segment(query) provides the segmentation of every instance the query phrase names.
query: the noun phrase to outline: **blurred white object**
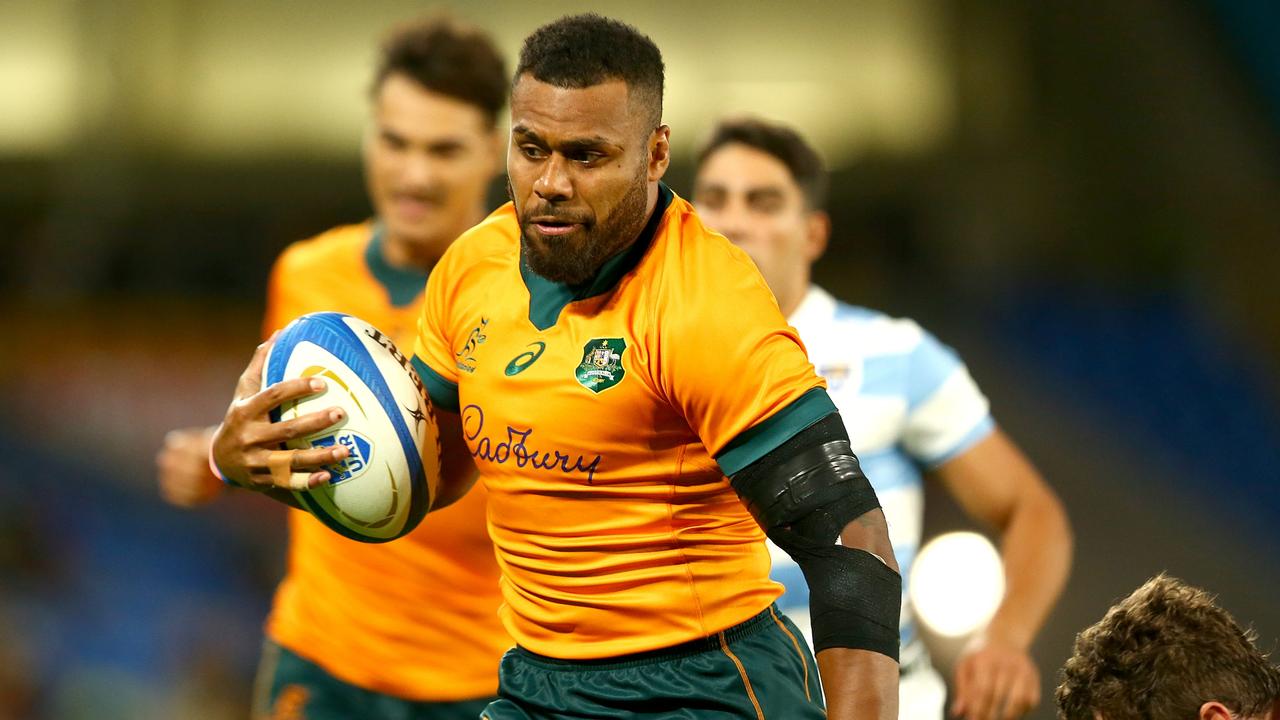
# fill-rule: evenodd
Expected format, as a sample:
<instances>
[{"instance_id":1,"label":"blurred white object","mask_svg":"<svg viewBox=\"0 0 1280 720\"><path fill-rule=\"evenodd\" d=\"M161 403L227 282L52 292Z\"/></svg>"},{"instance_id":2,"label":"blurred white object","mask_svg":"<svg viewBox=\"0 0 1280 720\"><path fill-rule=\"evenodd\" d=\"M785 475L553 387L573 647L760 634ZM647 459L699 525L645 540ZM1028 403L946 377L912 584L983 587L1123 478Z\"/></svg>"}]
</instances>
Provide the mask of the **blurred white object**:
<instances>
[{"instance_id":1,"label":"blurred white object","mask_svg":"<svg viewBox=\"0 0 1280 720\"><path fill-rule=\"evenodd\" d=\"M983 627L993 616L1003 596L1005 587L1003 570L998 551L987 538L975 532L953 532L938 536L924 546L914 563L908 583L910 600L921 622L934 632L945 637L965 636Z\"/></svg>"}]
</instances>

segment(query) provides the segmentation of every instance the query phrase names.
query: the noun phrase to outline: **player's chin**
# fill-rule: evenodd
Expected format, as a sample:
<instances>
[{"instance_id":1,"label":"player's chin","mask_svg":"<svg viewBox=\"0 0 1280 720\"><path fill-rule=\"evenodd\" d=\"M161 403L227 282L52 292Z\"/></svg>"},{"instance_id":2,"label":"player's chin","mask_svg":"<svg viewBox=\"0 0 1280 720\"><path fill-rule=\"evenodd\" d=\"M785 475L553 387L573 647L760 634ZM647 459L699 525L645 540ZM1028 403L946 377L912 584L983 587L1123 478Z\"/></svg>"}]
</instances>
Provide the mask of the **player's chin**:
<instances>
[{"instance_id":1,"label":"player's chin","mask_svg":"<svg viewBox=\"0 0 1280 720\"><path fill-rule=\"evenodd\" d=\"M385 220L387 228L394 236L414 245L425 246L433 245L439 240L443 230L443 225L437 217L406 219L393 215Z\"/></svg>"},{"instance_id":2,"label":"player's chin","mask_svg":"<svg viewBox=\"0 0 1280 720\"><path fill-rule=\"evenodd\" d=\"M542 245L536 240L531 240L527 261L531 270L543 278L554 282L571 285L577 285L589 279L592 273L588 263L574 245L565 244L549 247Z\"/></svg>"}]
</instances>

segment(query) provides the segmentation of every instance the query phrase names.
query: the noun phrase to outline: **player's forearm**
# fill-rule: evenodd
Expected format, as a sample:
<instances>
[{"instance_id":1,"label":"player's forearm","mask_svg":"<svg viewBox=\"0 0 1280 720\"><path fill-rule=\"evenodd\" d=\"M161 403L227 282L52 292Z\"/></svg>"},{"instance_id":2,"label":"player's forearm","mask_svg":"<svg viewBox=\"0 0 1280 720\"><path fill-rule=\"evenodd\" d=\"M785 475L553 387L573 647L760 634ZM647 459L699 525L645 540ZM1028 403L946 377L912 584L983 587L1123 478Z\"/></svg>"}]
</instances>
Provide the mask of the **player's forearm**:
<instances>
[{"instance_id":1,"label":"player's forearm","mask_svg":"<svg viewBox=\"0 0 1280 720\"><path fill-rule=\"evenodd\" d=\"M843 648L830 648L816 654L822 682L829 720L875 719L892 720L898 718L898 690L899 666L892 658L875 652Z\"/></svg>"},{"instance_id":2,"label":"player's forearm","mask_svg":"<svg viewBox=\"0 0 1280 720\"><path fill-rule=\"evenodd\" d=\"M1050 491L1044 490L1019 503L1001 534L1001 544L1006 583L1005 597L987 629L988 636L1002 639L1024 649L1030 645L1062 591L1070 570L1073 541L1069 524L1061 503Z\"/></svg>"},{"instance_id":3,"label":"player's forearm","mask_svg":"<svg viewBox=\"0 0 1280 720\"><path fill-rule=\"evenodd\" d=\"M878 718L891 719L898 717L898 692L899 666L894 657L870 650L835 647L820 651L817 655L827 706L828 718ZM840 534L843 546L870 552L897 574L898 566L888 534L887 523L881 510L876 508L849 523ZM892 591L892 617L897 618L899 585L896 576ZM893 622L892 642L896 648L896 622Z\"/></svg>"},{"instance_id":4,"label":"player's forearm","mask_svg":"<svg viewBox=\"0 0 1280 720\"><path fill-rule=\"evenodd\" d=\"M461 499L470 491L479 477L473 464L468 473L464 468L457 469L453 472L444 471L431 506L431 511L439 510L449 506Z\"/></svg>"},{"instance_id":5,"label":"player's forearm","mask_svg":"<svg viewBox=\"0 0 1280 720\"><path fill-rule=\"evenodd\" d=\"M440 442L441 477L431 507L432 511L447 507L463 497L475 484L478 474L474 460L463 438L461 420L458 414L437 409L436 416Z\"/></svg>"}]
</instances>

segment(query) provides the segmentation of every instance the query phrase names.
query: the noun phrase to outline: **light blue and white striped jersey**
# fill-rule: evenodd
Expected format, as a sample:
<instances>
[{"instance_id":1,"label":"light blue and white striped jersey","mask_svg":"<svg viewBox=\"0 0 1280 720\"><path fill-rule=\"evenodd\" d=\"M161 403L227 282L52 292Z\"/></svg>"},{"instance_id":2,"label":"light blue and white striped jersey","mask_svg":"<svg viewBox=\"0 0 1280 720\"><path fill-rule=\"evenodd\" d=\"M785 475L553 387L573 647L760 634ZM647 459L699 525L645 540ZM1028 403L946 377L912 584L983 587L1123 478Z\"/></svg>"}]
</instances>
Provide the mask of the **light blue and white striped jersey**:
<instances>
[{"instance_id":1,"label":"light blue and white striped jersey","mask_svg":"<svg viewBox=\"0 0 1280 720\"><path fill-rule=\"evenodd\" d=\"M817 372L828 381L828 392L841 414L854 450L884 509L893 548L903 576L903 611L900 625L903 665L923 651L907 602L906 581L920 544L923 509L923 471L946 462L986 437L994 428L988 403L956 353L909 319L896 319L868 309L842 303L819 287L813 285L789 320L801 336ZM772 578L788 588L777 604L798 624L812 643L809 621L808 587L799 568L787 554L770 543L773 562Z\"/></svg>"}]
</instances>

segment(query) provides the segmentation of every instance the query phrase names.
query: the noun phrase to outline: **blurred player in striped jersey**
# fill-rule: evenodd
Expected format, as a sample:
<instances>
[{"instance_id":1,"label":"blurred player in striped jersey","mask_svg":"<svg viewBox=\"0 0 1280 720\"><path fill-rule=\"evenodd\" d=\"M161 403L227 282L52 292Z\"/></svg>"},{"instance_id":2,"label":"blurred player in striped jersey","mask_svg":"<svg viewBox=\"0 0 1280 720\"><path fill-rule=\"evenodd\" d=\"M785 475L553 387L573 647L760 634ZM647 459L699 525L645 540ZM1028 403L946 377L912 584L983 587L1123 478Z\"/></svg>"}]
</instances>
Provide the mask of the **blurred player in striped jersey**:
<instances>
[{"instance_id":1,"label":"blurred player in striped jersey","mask_svg":"<svg viewBox=\"0 0 1280 720\"><path fill-rule=\"evenodd\" d=\"M811 266L825 250L830 227L824 210L827 176L820 157L797 133L787 128L751 118L720 123L699 155L693 200L703 220L749 253L773 291L783 312L797 329L845 422L852 446L883 505L895 553L902 570L904 599L910 566L920 544L923 507L922 473L934 474L969 515L1000 532L1008 593L986 631L966 648L957 666L952 713L976 720L1019 717L1040 701L1040 679L1027 649L1060 592L1068 574L1072 543L1068 523L1059 501L1035 469L992 419L987 401L955 353L914 322L843 303L810 281ZM901 621L900 718L933 720L943 716L946 686L931 665L905 601ZM788 588L778 605L804 628L808 604L806 583L797 566L785 553L775 552L773 577Z\"/></svg>"},{"instance_id":2,"label":"blurred player in striped jersey","mask_svg":"<svg viewBox=\"0 0 1280 720\"><path fill-rule=\"evenodd\" d=\"M302 510L290 510L289 565L269 618L254 718L474 720L496 693L499 658L512 642L499 621L498 570L485 525L485 493L480 488L393 544L369 545L345 539ZM478 31L442 19L400 27L385 44L372 89L373 117L364 145L365 176L376 219L339 227L285 249L272 270L263 332L266 337L302 313L344 311L373 323L406 349L412 347L427 275L454 239L485 216L485 191L500 167L502 138L495 125L509 87L505 63L489 38ZM210 471L207 460L212 428L173 431L158 457L161 493L173 504L193 507L218 497L226 488Z\"/></svg>"}]
</instances>

